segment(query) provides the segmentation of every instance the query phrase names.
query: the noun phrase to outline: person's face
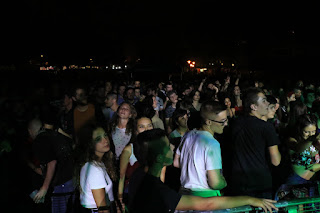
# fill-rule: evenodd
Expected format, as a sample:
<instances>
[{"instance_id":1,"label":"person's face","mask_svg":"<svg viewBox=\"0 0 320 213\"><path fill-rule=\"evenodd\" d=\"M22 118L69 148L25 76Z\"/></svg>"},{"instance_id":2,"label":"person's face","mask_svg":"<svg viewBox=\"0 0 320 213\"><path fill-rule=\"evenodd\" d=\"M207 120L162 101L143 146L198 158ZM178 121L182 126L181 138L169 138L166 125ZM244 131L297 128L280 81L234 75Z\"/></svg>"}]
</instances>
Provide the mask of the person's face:
<instances>
[{"instance_id":1,"label":"person's face","mask_svg":"<svg viewBox=\"0 0 320 213\"><path fill-rule=\"evenodd\" d=\"M112 86L111 82L106 82L105 87L105 92L107 93L111 91L112 90Z\"/></svg>"},{"instance_id":2,"label":"person's face","mask_svg":"<svg viewBox=\"0 0 320 213\"><path fill-rule=\"evenodd\" d=\"M177 101L178 97L179 96L175 93L174 93L169 96L169 100L174 103L175 102Z\"/></svg>"},{"instance_id":3,"label":"person's face","mask_svg":"<svg viewBox=\"0 0 320 213\"><path fill-rule=\"evenodd\" d=\"M84 90L82 89L77 89L76 92L76 97L75 95L76 101L77 103L81 105L81 104L84 105L82 104L87 104L87 98Z\"/></svg>"},{"instance_id":4,"label":"person's face","mask_svg":"<svg viewBox=\"0 0 320 213\"><path fill-rule=\"evenodd\" d=\"M224 127L228 125L227 112L225 109L224 111L222 111L216 115L214 114L213 114L207 119L211 122L210 129L214 132L212 133L222 134L223 132Z\"/></svg>"},{"instance_id":5,"label":"person's face","mask_svg":"<svg viewBox=\"0 0 320 213\"><path fill-rule=\"evenodd\" d=\"M241 92L240 88L237 86L234 88L234 94L235 96L239 96Z\"/></svg>"},{"instance_id":6,"label":"person's face","mask_svg":"<svg viewBox=\"0 0 320 213\"><path fill-rule=\"evenodd\" d=\"M148 88L147 93L148 97L150 95L155 95L155 92L153 90L149 89Z\"/></svg>"},{"instance_id":7,"label":"person's face","mask_svg":"<svg viewBox=\"0 0 320 213\"><path fill-rule=\"evenodd\" d=\"M209 83L207 86L207 88L211 89L212 91L214 87L215 86L211 83Z\"/></svg>"},{"instance_id":8,"label":"person's face","mask_svg":"<svg viewBox=\"0 0 320 213\"><path fill-rule=\"evenodd\" d=\"M288 102L296 101L296 96L297 95L293 94L288 98Z\"/></svg>"},{"instance_id":9,"label":"person's face","mask_svg":"<svg viewBox=\"0 0 320 213\"><path fill-rule=\"evenodd\" d=\"M312 136L316 134L316 125L311 124L309 125L304 128L302 134L304 135L302 135L305 140Z\"/></svg>"},{"instance_id":10,"label":"person's face","mask_svg":"<svg viewBox=\"0 0 320 213\"><path fill-rule=\"evenodd\" d=\"M135 89L135 95L134 93L135 97L140 97L140 89Z\"/></svg>"},{"instance_id":11,"label":"person's face","mask_svg":"<svg viewBox=\"0 0 320 213\"><path fill-rule=\"evenodd\" d=\"M301 81L298 81L297 86L299 87L303 87L304 83L303 85L303 81L299 80Z\"/></svg>"},{"instance_id":12,"label":"person's face","mask_svg":"<svg viewBox=\"0 0 320 213\"><path fill-rule=\"evenodd\" d=\"M309 103L313 103L315 100L315 94L313 93L308 93L306 97L306 102Z\"/></svg>"},{"instance_id":13,"label":"person's face","mask_svg":"<svg viewBox=\"0 0 320 213\"><path fill-rule=\"evenodd\" d=\"M301 90L297 90L293 93L295 93L295 98L300 98L301 94Z\"/></svg>"},{"instance_id":14,"label":"person's face","mask_svg":"<svg viewBox=\"0 0 320 213\"><path fill-rule=\"evenodd\" d=\"M172 91L173 89L172 85L166 85L166 92Z\"/></svg>"},{"instance_id":15,"label":"person's face","mask_svg":"<svg viewBox=\"0 0 320 213\"><path fill-rule=\"evenodd\" d=\"M129 105L125 103L126 104L123 104L119 107L118 116L123 119L128 119L132 116L130 107Z\"/></svg>"},{"instance_id":16,"label":"person's face","mask_svg":"<svg viewBox=\"0 0 320 213\"><path fill-rule=\"evenodd\" d=\"M152 97L153 101L152 107L155 109L157 107L157 103L158 104L155 96Z\"/></svg>"},{"instance_id":17,"label":"person's face","mask_svg":"<svg viewBox=\"0 0 320 213\"><path fill-rule=\"evenodd\" d=\"M133 89L129 89L126 94L128 99L131 100L135 99L134 98L134 90Z\"/></svg>"},{"instance_id":18,"label":"person's face","mask_svg":"<svg viewBox=\"0 0 320 213\"><path fill-rule=\"evenodd\" d=\"M260 88L264 87L264 83L262 82L258 82L258 87L260 87Z\"/></svg>"},{"instance_id":19,"label":"person's face","mask_svg":"<svg viewBox=\"0 0 320 213\"><path fill-rule=\"evenodd\" d=\"M120 86L119 89L119 91L118 91L120 95L123 95L126 88L125 86Z\"/></svg>"},{"instance_id":20,"label":"person's face","mask_svg":"<svg viewBox=\"0 0 320 213\"><path fill-rule=\"evenodd\" d=\"M225 98L224 103L227 108L230 108L231 106L231 102L229 98Z\"/></svg>"},{"instance_id":21,"label":"person's face","mask_svg":"<svg viewBox=\"0 0 320 213\"><path fill-rule=\"evenodd\" d=\"M189 88L185 90L184 93L185 95L189 95L191 91L191 89Z\"/></svg>"},{"instance_id":22,"label":"person's face","mask_svg":"<svg viewBox=\"0 0 320 213\"><path fill-rule=\"evenodd\" d=\"M97 128L97 129L93 131L92 139L95 144L95 151L96 155L100 156L109 151L110 149L110 142L108 137L104 130L101 128Z\"/></svg>"},{"instance_id":23,"label":"person's face","mask_svg":"<svg viewBox=\"0 0 320 213\"><path fill-rule=\"evenodd\" d=\"M135 81L134 85L135 87L139 87L140 89L140 81Z\"/></svg>"},{"instance_id":24,"label":"person's face","mask_svg":"<svg viewBox=\"0 0 320 213\"><path fill-rule=\"evenodd\" d=\"M269 104L269 103L266 98L264 94L262 93L258 93L258 99L256 104L253 105L255 106L253 110L259 115L262 116L264 116L268 114Z\"/></svg>"},{"instance_id":25,"label":"person's face","mask_svg":"<svg viewBox=\"0 0 320 213\"><path fill-rule=\"evenodd\" d=\"M178 118L178 126L185 128L187 128L188 116L188 114L185 114L185 115Z\"/></svg>"},{"instance_id":26,"label":"person's face","mask_svg":"<svg viewBox=\"0 0 320 213\"><path fill-rule=\"evenodd\" d=\"M108 97L105 99L105 103L106 107L111 107L112 106L114 102L114 98L110 97Z\"/></svg>"},{"instance_id":27,"label":"person's face","mask_svg":"<svg viewBox=\"0 0 320 213\"><path fill-rule=\"evenodd\" d=\"M161 91L163 89L163 85L164 84L160 83L159 82L158 87Z\"/></svg>"},{"instance_id":28,"label":"person's face","mask_svg":"<svg viewBox=\"0 0 320 213\"><path fill-rule=\"evenodd\" d=\"M269 104L267 116L266 115L267 119L273 119L275 115L276 111L276 104Z\"/></svg>"},{"instance_id":29,"label":"person's face","mask_svg":"<svg viewBox=\"0 0 320 213\"><path fill-rule=\"evenodd\" d=\"M147 130L149 130L153 129L153 125L150 119L145 117L141 117L143 118L138 119L137 124L137 134L138 134Z\"/></svg>"},{"instance_id":30,"label":"person's face","mask_svg":"<svg viewBox=\"0 0 320 213\"><path fill-rule=\"evenodd\" d=\"M197 90L197 93L196 91L193 97L194 102L195 101L199 101L200 99L200 94Z\"/></svg>"},{"instance_id":31,"label":"person's face","mask_svg":"<svg viewBox=\"0 0 320 213\"><path fill-rule=\"evenodd\" d=\"M66 94L64 97L63 106L65 107L71 104L72 104L72 98L69 98Z\"/></svg>"}]
</instances>

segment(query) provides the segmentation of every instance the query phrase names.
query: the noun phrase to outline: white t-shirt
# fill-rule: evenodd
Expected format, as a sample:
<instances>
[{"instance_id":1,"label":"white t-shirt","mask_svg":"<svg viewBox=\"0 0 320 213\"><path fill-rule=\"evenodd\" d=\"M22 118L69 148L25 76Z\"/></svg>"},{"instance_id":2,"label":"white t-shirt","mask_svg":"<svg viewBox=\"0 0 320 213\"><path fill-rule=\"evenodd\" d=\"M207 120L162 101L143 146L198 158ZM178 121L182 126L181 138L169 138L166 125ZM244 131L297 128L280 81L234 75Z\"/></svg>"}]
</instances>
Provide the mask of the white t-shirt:
<instances>
[{"instance_id":1,"label":"white t-shirt","mask_svg":"<svg viewBox=\"0 0 320 213\"><path fill-rule=\"evenodd\" d=\"M176 154L180 155L180 163L181 173L180 180L183 187L195 191L212 190L208 184L207 177L207 170L222 169L221 154L220 144L210 133L206 131L192 130L185 134L181 141L180 145L176 152Z\"/></svg>"},{"instance_id":2,"label":"white t-shirt","mask_svg":"<svg viewBox=\"0 0 320 213\"><path fill-rule=\"evenodd\" d=\"M80 184L81 188L80 199L81 205L85 207L86 208L97 208L97 206L93 197L92 191L90 190L94 189L98 189L105 188L107 205L110 201L114 201L113 190L112 192L113 185L111 180L109 176L103 163L92 162L88 162L81 168L80 177ZM97 163L98 165L94 164Z\"/></svg>"},{"instance_id":3,"label":"white t-shirt","mask_svg":"<svg viewBox=\"0 0 320 213\"><path fill-rule=\"evenodd\" d=\"M125 147L129 142L131 138L131 133L127 134L125 133L126 129L126 128L121 129L117 127L116 128L114 132L112 132L112 138L115 148L115 153L118 160L122 152Z\"/></svg>"}]
</instances>

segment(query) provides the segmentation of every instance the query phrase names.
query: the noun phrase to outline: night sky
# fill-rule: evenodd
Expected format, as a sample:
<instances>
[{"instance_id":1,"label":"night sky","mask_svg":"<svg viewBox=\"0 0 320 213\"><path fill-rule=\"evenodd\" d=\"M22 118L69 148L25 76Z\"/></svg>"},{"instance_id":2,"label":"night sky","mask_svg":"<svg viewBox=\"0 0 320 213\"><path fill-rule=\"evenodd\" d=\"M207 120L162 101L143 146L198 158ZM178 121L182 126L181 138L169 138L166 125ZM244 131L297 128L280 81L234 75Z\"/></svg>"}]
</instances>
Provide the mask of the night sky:
<instances>
[{"instance_id":1,"label":"night sky","mask_svg":"<svg viewBox=\"0 0 320 213\"><path fill-rule=\"evenodd\" d=\"M130 56L132 58L139 57L147 63L172 63L190 57L208 58L213 57L232 57L236 52L242 55L246 54L251 64L257 64L257 68L264 65L274 48L285 47L292 45L300 50L298 56L304 60L314 60L318 57L319 37L318 29L320 19L315 11L316 7L312 5L283 5L268 3L259 5L226 3L222 5L211 1L192 3L185 2L180 4L162 1L156 2L119 1L114 0L110 1L93 0L89 1L75 1L31 0L20 5L17 10L13 2L9 9L4 11L3 18L5 35L2 62L4 63L27 60L26 58L43 54L49 57L51 61L58 63L70 63L76 61L84 61L91 57L96 57L97 61L109 60L120 61Z\"/></svg>"}]
</instances>

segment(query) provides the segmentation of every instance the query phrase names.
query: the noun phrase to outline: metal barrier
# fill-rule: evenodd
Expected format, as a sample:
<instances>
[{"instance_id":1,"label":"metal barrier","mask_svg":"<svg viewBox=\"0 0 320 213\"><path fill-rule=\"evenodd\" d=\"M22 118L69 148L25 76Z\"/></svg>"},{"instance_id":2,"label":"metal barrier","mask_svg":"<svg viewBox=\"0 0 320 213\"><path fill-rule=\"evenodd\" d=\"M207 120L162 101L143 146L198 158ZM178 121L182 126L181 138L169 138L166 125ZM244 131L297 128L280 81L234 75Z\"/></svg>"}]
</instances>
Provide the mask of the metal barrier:
<instances>
[{"instance_id":1,"label":"metal barrier","mask_svg":"<svg viewBox=\"0 0 320 213\"><path fill-rule=\"evenodd\" d=\"M284 201L279 201L274 205L280 210L277 212L299 213L318 212L320 212L320 197L316 197L312 198L304 198L292 200ZM218 210L213 211L209 211L207 212L218 213L234 213L247 212L245 213L254 212L263 212L263 208L256 208L249 206L244 206L240 207L228 209ZM274 212L276 212L275 209Z\"/></svg>"}]
</instances>

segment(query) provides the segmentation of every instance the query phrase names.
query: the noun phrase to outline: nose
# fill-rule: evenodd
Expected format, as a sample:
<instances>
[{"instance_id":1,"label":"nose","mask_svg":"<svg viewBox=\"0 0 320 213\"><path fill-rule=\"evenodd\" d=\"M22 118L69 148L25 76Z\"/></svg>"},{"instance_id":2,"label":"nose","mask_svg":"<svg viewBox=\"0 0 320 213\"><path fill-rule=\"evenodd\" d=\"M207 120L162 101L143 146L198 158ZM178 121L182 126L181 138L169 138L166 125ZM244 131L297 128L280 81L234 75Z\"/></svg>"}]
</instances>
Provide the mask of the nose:
<instances>
[{"instance_id":1,"label":"nose","mask_svg":"<svg viewBox=\"0 0 320 213\"><path fill-rule=\"evenodd\" d=\"M104 144L108 144L108 138L107 137L103 137L102 140L102 141Z\"/></svg>"}]
</instances>

